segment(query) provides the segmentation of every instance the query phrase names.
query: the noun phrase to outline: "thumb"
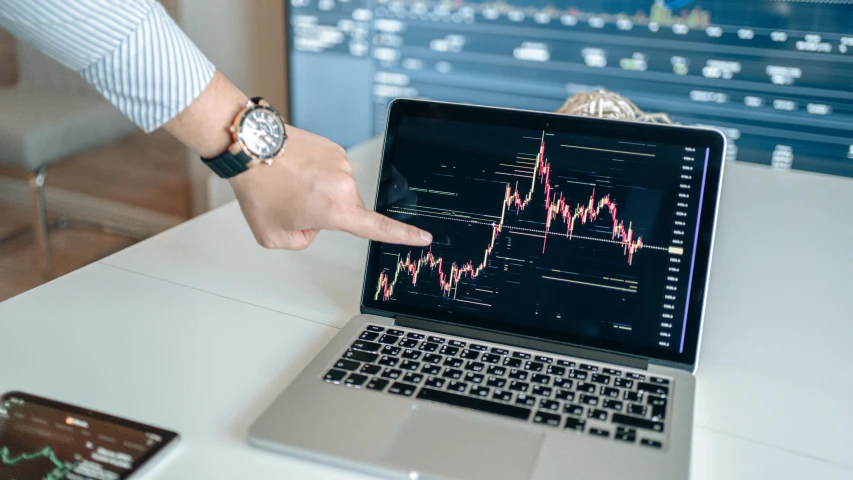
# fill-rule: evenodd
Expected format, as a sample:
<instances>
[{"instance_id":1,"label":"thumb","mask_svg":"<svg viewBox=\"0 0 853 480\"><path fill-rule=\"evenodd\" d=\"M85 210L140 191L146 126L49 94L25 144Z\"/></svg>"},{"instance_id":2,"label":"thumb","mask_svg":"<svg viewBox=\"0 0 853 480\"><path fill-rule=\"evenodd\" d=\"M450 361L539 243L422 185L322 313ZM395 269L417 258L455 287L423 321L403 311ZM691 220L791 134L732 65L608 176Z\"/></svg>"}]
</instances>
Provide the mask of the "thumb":
<instances>
[{"instance_id":1,"label":"thumb","mask_svg":"<svg viewBox=\"0 0 853 480\"><path fill-rule=\"evenodd\" d=\"M350 214L343 217L337 228L357 236L380 242L416 246L428 246L432 241L432 235L415 227L392 219L388 217L359 206L354 208Z\"/></svg>"}]
</instances>

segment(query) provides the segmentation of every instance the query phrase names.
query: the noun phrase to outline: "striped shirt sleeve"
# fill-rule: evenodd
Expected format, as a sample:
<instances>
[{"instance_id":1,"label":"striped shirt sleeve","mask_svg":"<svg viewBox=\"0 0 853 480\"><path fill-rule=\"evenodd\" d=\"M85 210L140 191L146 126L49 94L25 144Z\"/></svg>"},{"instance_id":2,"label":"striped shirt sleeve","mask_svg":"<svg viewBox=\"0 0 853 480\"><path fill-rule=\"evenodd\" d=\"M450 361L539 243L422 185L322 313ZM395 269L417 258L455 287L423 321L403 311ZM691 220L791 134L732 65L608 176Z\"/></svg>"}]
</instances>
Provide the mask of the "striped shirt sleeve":
<instances>
[{"instance_id":1,"label":"striped shirt sleeve","mask_svg":"<svg viewBox=\"0 0 853 480\"><path fill-rule=\"evenodd\" d=\"M142 129L147 132L155 130L174 117L198 97L213 77L216 68L180 29L156 0L0 0L0 25L21 40L30 44L77 72Z\"/></svg>"}]
</instances>

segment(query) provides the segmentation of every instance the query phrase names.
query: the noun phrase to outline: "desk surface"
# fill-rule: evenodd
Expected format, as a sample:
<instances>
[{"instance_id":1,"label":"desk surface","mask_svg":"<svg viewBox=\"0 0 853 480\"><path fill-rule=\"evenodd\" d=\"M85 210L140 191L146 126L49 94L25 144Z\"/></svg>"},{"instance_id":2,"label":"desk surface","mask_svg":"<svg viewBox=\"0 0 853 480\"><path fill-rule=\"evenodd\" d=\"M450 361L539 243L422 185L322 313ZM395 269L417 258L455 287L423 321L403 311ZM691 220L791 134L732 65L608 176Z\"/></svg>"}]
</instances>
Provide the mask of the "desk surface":
<instances>
[{"instance_id":1,"label":"desk surface","mask_svg":"<svg viewBox=\"0 0 853 480\"><path fill-rule=\"evenodd\" d=\"M265 251L256 245L235 204L210 213L0 305L0 391L23 390L177 430L185 438L180 449L151 473L149 478L366 478L352 473L255 450L245 441L248 426L313 356L357 310L367 242L340 233L323 232L306 252ZM853 224L848 207L853 204L852 180L796 172L784 174L749 165L735 164L727 167L697 383L693 457L693 479L813 478L853 479L853 411L849 407L853 392L849 365L853 364L853 299L848 286L853 274ZM380 144L372 142L349 151L364 198L373 199Z\"/></svg>"}]
</instances>

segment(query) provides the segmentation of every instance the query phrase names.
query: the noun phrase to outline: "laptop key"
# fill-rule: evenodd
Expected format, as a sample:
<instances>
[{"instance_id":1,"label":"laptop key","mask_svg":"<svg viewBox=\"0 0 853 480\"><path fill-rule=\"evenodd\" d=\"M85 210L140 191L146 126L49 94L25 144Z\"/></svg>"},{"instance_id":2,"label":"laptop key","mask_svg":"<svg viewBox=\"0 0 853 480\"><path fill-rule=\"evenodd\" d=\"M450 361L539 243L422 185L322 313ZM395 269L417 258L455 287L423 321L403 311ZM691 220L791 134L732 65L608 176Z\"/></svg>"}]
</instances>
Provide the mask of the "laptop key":
<instances>
[{"instance_id":1,"label":"laptop key","mask_svg":"<svg viewBox=\"0 0 853 480\"><path fill-rule=\"evenodd\" d=\"M552 388L539 385L534 385L531 393L538 396L545 397L550 397L552 392Z\"/></svg>"},{"instance_id":2,"label":"laptop key","mask_svg":"<svg viewBox=\"0 0 853 480\"><path fill-rule=\"evenodd\" d=\"M538 354L535 358L536 361L542 363L548 364L552 364L554 360L550 357L542 356L538 356Z\"/></svg>"},{"instance_id":3,"label":"laptop key","mask_svg":"<svg viewBox=\"0 0 853 480\"><path fill-rule=\"evenodd\" d=\"M391 367L395 366L399 363L400 359L393 357L388 356L384 356L377 362L381 365Z\"/></svg>"},{"instance_id":4,"label":"laptop key","mask_svg":"<svg viewBox=\"0 0 853 480\"><path fill-rule=\"evenodd\" d=\"M490 352L496 354L500 355L505 356L509 355L509 352L507 350L495 347L494 347L490 349Z\"/></svg>"},{"instance_id":5,"label":"laptop key","mask_svg":"<svg viewBox=\"0 0 853 480\"><path fill-rule=\"evenodd\" d=\"M440 348L439 353L446 356L454 356L458 353L460 349L457 347L446 345L445 345Z\"/></svg>"},{"instance_id":6,"label":"laptop key","mask_svg":"<svg viewBox=\"0 0 853 480\"><path fill-rule=\"evenodd\" d=\"M465 367L465 369L470 370L476 372L482 372L485 368L485 364L484 364L480 362L468 361Z\"/></svg>"},{"instance_id":7,"label":"laptop key","mask_svg":"<svg viewBox=\"0 0 853 480\"><path fill-rule=\"evenodd\" d=\"M561 359L558 359L556 362L557 365L563 367L571 369L574 369L576 366L575 362L570 361Z\"/></svg>"},{"instance_id":8,"label":"laptop key","mask_svg":"<svg viewBox=\"0 0 853 480\"><path fill-rule=\"evenodd\" d=\"M359 372L364 374L371 375L376 375L382 370L380 366L376 365L372 365L366 364L364 365L363 365Z\"/></svg>"},{"instance_id":9,"label":"laptop key","mask_svg":"<svg viewBox=\"0 0 853 480\"><path fill-rule=\"evenodd\" d=\"M372 363L378 358L377 354L355 350L349 350L344 353L343 357L349 360Z\"/></svg>"},{"instance_id":10,"label":"laptop key","mask_svg":"<svg viewBox=\"0 0 853 480\"><path fill-rule=\"evenodd\" d=\"M563 367L555 365L549 365L546 372L550 375L561 377L565 374L565 367Z\"/></svg>"},{"instance_id":11,"label":"laptop key","mask_svg":"<svg viewBox=\"0 0 853 480\"><path fill-rule=\"evenodd\" d=\"M400 338L401 337L386 334L381 337L380 337L378 341L383 344L390 345L394 345Z\"/></svg>"},{"instance_id":12,"label":"laptop key","mask_svg":"<svg viewBox=\"0 0 853 480\"><path fill-rule=\"evenodd\" d=\"M401 363L399 368L403 370L412 371L417 371L420 366L420 362L410 360L406 360Z\"/></svg>"},{"instance_id":13,"label":"laptop key","mask_svg":"<svg viewBox=\"0 0 853 480\"><path fill-rule=\"evenodd\" d=\"M416 387L414 386L399 382L395 382L389 387L388 392L391 393L404 396L410 396L414 394Z\"/></svg>"},{"instance_id":14,"label":"laptop key","mask_svg":"<svg viewBox=\"0 0 853 480\"><path fill-rule=\"evenodd\" d=\"M600 369L596 366L591 365L587 364L580 364L579 367L581 370L585 370L593 372L598 372L599 370Z\"/></svg>"},{"instance_id":15,"label":"laptop key","mask_svg":"<svg viewBox=\"0 0 853 480\"><path fill-rule=\"evenodd\" d=\"M556 387L565 389L569 389L573 386L573 381L568 379L559 378L555 378L554 381L553 385Z\"/></svg>"},{"instance_id":16,"label":"laptop key","mask_svg":"<svg viewBox=\"0 0 853 480\"><path fill-rule=\"evenodd\" d=\"M500 388L504 388L507 382L507 380L502 378L498 378L493 376L489 376L487 380L487 385L491 387Z\"/></svg>"},{"instance_id":17,"label":"laptop key","mask_svg":"<svg viewBox=\"0 0 853 480\"><path fill-rule=\"evenodd\" d=\"M445 339L440 337L432 336L430 336L426 339L430 342L438 344L443 344L445 343Z\"/></svg>"},{"instance_id":18,"label":"laptop key","mask_svg":"<svg viewBox=\"0 0 853 480\"><path fill-rule=\"evenodd\" d=\"M468 349L466 349L461 352L459 356L464 359L469 360L476 360L480 357L480 352Z\"/></svg>"},{"instance_id":19,"label":"laptop key","mask_svg":"<svg viewBox=\"0 0 853 480\"><path fill-rule=\"evenodd\" d=\"M494 399L508 402L512 400L513 393L511 392L500 389L496 389L491 397Z\"/></svg>"},{"instance_id":20,"label":"laptop key","mask_svg":"<svg viewBox=\"0 0 853 480\"><path fill-rule=\"evenodd\" d=\"M558 400L569 401L573 401L575 396L574 392L567 390L562 389L558 389L556 392L555 396Z\"/></svg>"},{"instance_id":21,"label":"laptop key","mask_svg":"<svg viewBox=\"0 0 853 480\"><path fill-rule=\"evenodd\" d=\"M590 428L589 430L589 434L596 435L596 436L609 437L610 433L608 430L601 429L597 428Z\"/></svg>"},{"instance_id":22,"label":"laptop key","mask_svg":"<svg viewBox=\"0 0 853 480\"><path fill-rule=\"evenodd\" d=\"M486 387L480 386L472 386L469 393L471 395L481 397L487 397L492 389Z\"/></svg>"},{"instance_id":23,"label":"laptop key","mask_svg":"<svg viewBox=\"0 0 853 480\"><path fill-rule=\"evenodd\" d=\"M443 377L455 380L461 379L463 376L463 371L461 370L450 368L446 368L443 374L442 375Z\"/></svg>"},{"instance_id":24,"label":"laptop key","mask_svg":"<svg viewBox=\"0 0 853 480\"><path fill-rule=\"evenodd\" d=\"M355 350L360 350L370 352L378 352L382 345L373 342L361 340L356 340L350 347Z\"/></svg>"},{"instance_id":25,"label":"laptop key","mask_svg":"<svg viewBox=\"0 0 853 480\"><path fill-rule=\"evenodd\" d=\"M517 358L510 358L508 357L504 359L503 364L504 366L515 369L520 368L522 364L522 360Z\"/></svg>"},{"instance_id":26,"label":"laptop key","mask_svg":"<svg viewBox=\"0 0 853 480\"><path fill-rule=\"evenodd\" d=\"M538 411L534 415L533 422L543 424L554 427L560 427L561 419L560 415Z\"/></svg>"},{"instance_id":27,"label":"laptop key","mask_svg":"<svg viewBox=\"0 0 853 480\"><path fill-rule=\"evenodd\" d=\"M583 392L591 394L596 392L597 386L593 384L582 382L578 382L576 387L576 391L581 392Z\"/></svg>"},{"instance_id":28,"label":"laptop key","mask_svg":"<svg viewBox=\"0 0 853 480\"><path fill-rule=\"evenodd\" d=\"M585 428L585 420L580 419L572 417L567 417L564 426L565 429L573 430L579 432L583 432Z\"/></svg>"},{"instance_id":29,"label":"laptop key","mask_svg":"<svg viewBox=\"0 0 853 480\"><path fill-rule=\"evenodd\" d=\"M539 403L539 407L541 410L545 410L557 412L560 408L560 403L556 401L546 399L542 399Z\"/></svg>"},{"instance_id":30,"label":"laptop key","mask_svg":"<svg viewBox=\"0 0 853 480\"><path fill-rule=\"evenodd\" d=\"M397 356L402 352L401 348L396 346L386 345L387 346L383 347L380 353L385 354L383 355Z\"/></svg>"},{"instance_id":31,"label":"laptop key","mask_svg":"<svg viewBox=\"0 0 853 480\"><path fill-rule=\"evenodd\" d=\"M662 448L662 444L661 442L647 439L641 439L641 445L642 445L654 448Z\"/></svg>"},{"instance_id":32,"label":"laptop key","mask_svg":"<svg viewBox=\"0 0 853 480\"><path fill-rule=\"evenodd\" d=\"M505 367L494 365L492 365L488 367L487 372L488 374L498 376L503 376L507 373L505 372L507 371Z\"/></svg>"},{"instance_id":33,"label":"laptop key","mask_svg":"<svg viewBox=\"0 0 853 480\"><path fill-rule=\"evenodd\" d=\"M604 385L609 385L610 381L610 376L603 374L593 374L590 379L591 382L598 383Z\"/></svg>"},{"instance_id":34,"label":"laptop key","mask_svg":"<svg viewBox=\"0 0 853 480\"><path fill-rule=\"evenodd\" d=\"M339 369L353 371L357 370L361 366L360 362L343 359L339 359L335 364L334 368Z\"/></svg>"},{"instance_id":35,"label":"laptop key","mask_svg":"<svg viewBox=\"0 0 853 480\"><path fill-rule=\"evenodd\" d=\"M652 430L658 432L664 432L664 425L663 423L618 413L614 413L612 416L612 422L638 428Z\"/></svg>"},{"instance_id":36,"label":"laptop key","mask_svg":"<svg viewBox=\"0 0 853 480\"><path fill-rule=\"evenodd\" d=\"M609 368L603 368L602 372L608 375L614 376L621 377L622 373L621 371L615 369Z\"/></svg>"},{"instance_id":37,"label":"laptop key","mask_svg":"<svg viewBox=\"0 0 853 480\"><path fill-rule=\"evenodd\" d=\"M472 350L483 352L487 351L487 347L483 345L477 344L470 344L468 348Z\"/></svg>"},{"instance_id":38,"label":"laptop key","mask_svg":"<svg viewBox=\"0 0 853 480\"><path fill-rule=\"evenodd\" d=\"M423 357L423 361L431 363L436 364L440 363L443 359L444 358L440 355L432 353L428 353Z\"/></svg>"},{"instance_id":39,"label":"laptop key","mask_svg":"<svg viewBox=\"0 0 853 480\"><path fill-rule=\"evenodd\" d=\"M599 399L597 396L591 395L582 394L579 399L580 403L591 406L597 406L599 403Z\"/></svg>"},{"instance_id":40,"label":"laptop key","mask_svg":"<svg viewBox=\"0 0 853 480\"><path fill-rule=\"evenodd\" d=\"M405 335L406 332L400 330L394 329L388 329L387 332L387 334L397 336L401 336Z\"/></svg>"},{"instance_id":41,"label":"laptop key","mask_svg":"<svg viewBox=\"0 0 853 480\"><path fill-rule=\"evenodd\" d=\"M632 380L621 378L616 378L614 381L614 386L616 387L629 389L633 388L634 381Z\"/></svg>"},{"instance_id":42,"label":"laptop key","mask_svg":"<svg viewBox=\"0 0 853 480\"><path fill-rule=\"evenodd\" d=\"M406 337L411 339L418 340L423 340L425 337L425 335L413 332L406 333Z\"/></svg>"},{"instance_id":43,"label":"laptop key","mask_svg":"<svg viewBox=\"0 0 853 480\"><path fill-rule=\"evenodd\" d=\"M607 421L609 413L605 410L593 409L588 410L587 417L589 418L598 420L603 421Z\"/></svg>"},{"instance_id":44,"label":"laptop key","mask_svg":"<svg viewBox=\"0 0 853 480\"><path fill-rule=\"evenodd\" d=\"M509 372L508 376L510 379L519 380L527 380L528 376L528 372L516 369L511 369Z\"/></svg>"},{"instance_id":45,"label":"laptop key","mask_svg":"<svg viewBox=\"0 0 853 480\"><path fill-rule=\"evenodd\" d=\"M579 380L586 380L588 377L588 373L584 371L574 370L572 370L568 372L567 376L574 379Z\"/></svg>"},{"instance_id":46,"label":"laptop key","mask_svg":"<svg viewBox=\"0 0 853 480\"><path fill-rule=\"evenodd\" d=\"M511 381L509 387L510 391L511 390L522 392L527 392L529 387L529 384L521 381Z\"/></svg>"},{"instance_id":47,"label":"laptop key","mask_svg":"<svg viewBox=\"0 0 853 480\"><path fill-rule=\"evenodd\" d=\"M646 404L654 406L666 406L667 401L666 397L662 397L653 395L648 395Z\"/></svg>"},{"instance_id":48,"label":"laptop key","mask_svg":"<svg viewBox=\"0 0 853 480\"><path fill-rule=\"evenodd\" d=\"M456 340L452 340L448 341L449 345L460 348L465 348L466 344L467 343L462 341Z\"/></svg>"},{"instance_id":49,"label":"laptop key","mask_svg":"<svg viewBox=\"0 0 853 480\"><path fill-rule=\"evenodd\" d=\"M400 356L405 359L411 360L415 360L419 359L422 355L422 352L410 349L407 349L403 351L403 352Z\"/></svg>"},{"instance_id":50,"label":"laptop key","mask_svg":"<svg viewBox=\"0 0 853 480\"><path fill-rule=\"evenodd\" d=\"M467 372L465 376L465 381L473 383L480 384L483 382L485 378L484 375L473 372Z\"/></svg>"},{"instance_id":51,"label":"laptop key","mask_svg":"<svg viewBox=\"0 0 853 480\"><path fill-rule=\"evenodd\" d=\"M661 385L668 385L670 384L670 380L662 378L656 377L650 377L648 382Z\"/></svg>"},{"instance_id":52,"label":"laptop key","mask_svg":"<svg viewBox=\"0 0 853 480\"><path fill-rule=\"evenodd\" d=\"M632 403L628 405L626 412L634 415L645 416L647 412L647 407L643 405Z\"/></svg>"},{"instance_id":53,"label":"laptop key","mask_svg":"<svg viewBox=\"0 0 853 480\"><path fill-rule=\"evenodd\" d=\"M434 352L438 349L438 345L437 343L429 342L426 341L421 343L419 350L427 352Z\"/></svg>"},{"instance_id":54,"label":"laptop key","mask_svg":"<svg viewBox=\"0 0 853 480\"><path fill-rule=\"evenodd\" d=\"M640 374L631 372L627 372L626 375L627 378L640 381L645 381L645 375Z\"/></svg>"},{"instance_id":55,"label":"laptop key","mask_svg":"<svg viewBox=\"0 0 853 480\"><path fill-rule=\"evenodd\" d=\"M366 388L373 390L382 390L390 383L389 380L378 378L372 378L367 384Z\"/></svg>"},{"instance_id":56,"label":"laptop key","mask_svg":"<svg viewBox=\"0 0 853 480\"><path fill-rule=\"evenodd\" d=\"M454 357L445 357L444 365L453 368L460 368L463 366L464 362L465 361L460 358Z\"/></svg>"},{"instance_id":57,"label":"laptop key","mask_svg":"<svg viewBox=\"0 0 853 480\"><path fill-rule=\"evenodd\" d=\"M623 403L620 401L609 399L607 399L602 402L602 407L605 408L614 410L618 411L622 411Z\"/></svg>"},{"instance_id":58,"label":"laptop key","mask_svg":"<svg viewBox=\"0 0 853 480\"><path fill-rule=\"evenodd\" d=\"M641 402L643 397L643 393L627 391L625 393L624 391L623 399L627 401L636 402Z\"/></svg>"},{"instance_id":59,"label":"laptop key","mask_svg":"<svg viewBox=\"0 0 853 480\"><path fill-rule=\"evenodd\" d=\"M620 390L616 388L610 387L606 387L602 386L600 390L600 395L605 396L613 398L619 398Z\"/></svg>"},{"instance_id":60,"label":"laptop key","mask_svg":"<svg viewBox=\"0 0 853 480\"><path fill-rule=\"evenodd\" d=\"M517 352L513 352L511 356L515 358L518 358L527 360L531 358L531 355L527 353L523 352L519 352L515 351Z\"/></svg>"},{"instance_id":61,"label":"laptop key","mask_svg":"<svg viewBox=\"0 0 853 480\"><path fill-rule=\"evenodd\" d=\"M423 381L424 376L420 374L409 372L410 373L406 373L402 380L406 382L417 384L421 383L421 381Z\"/></svg>"},{"instance_id":62,"label":"laptop key","mask_svg":"<svg viewBox=\"0 0 853 480\"><path fill-rule=\"evenodd\" d=\"M364 331L358 338L361 340L372 341L376 340L379 336L379 333L375 332L368 331Z\"/></svg>"},{"instance_id":63,"label":"laptop key","mask_svg":"<svg viewBox=\"0 0 853 480\"><path fill-rule=\"evenodd\" d=\"M518 394L515 403L520 405L531 406L535 406L537 398L530 395L522 394Z\"/></svg>"},{"instance_id":64,"label":"laptop key","mask_svg":"<svg viewBox=\"0 0 853 480\"><path fill-rule=\"evenodd\" d=\"M425 383L426 386L433 388L442 388L446 382L446 380L442 378L434 377L429 377Z\"/></svg>"},{"instance_id":65,"label":"laptop key","mask_svg":"<svg viewBox=\"0 0 853 480\"><path fill-rule=\"evenodd\" d=\"M524 369L529 371L536 372L541 372L544 368L544 364L542 363L531 361L527 361L525 364Z\"/></svg>"},{"instance_id":66,"label":"laptop key","mask_svg":"<svg viewBox=\"0 0 853 480\"><path fill-rule=\"evenodd\" d=\"M428 364L424 364L421 369L421 372L428 375L436 375L440 374L441 370L441 367L436 365Z\"/></svg>"},{"instance_id":67,"label":"laptop key","mask_svg":"<svg viewBox=\"0 0 853 480\"><path fill-rule=\"evenodd\" d=\"M368 325L367 327L366 325L366 330L373 332L382 332L385 330L384 327L377 326L373 325Z\"/></svg>"},{"instance_id":68,"label":"laptop key","mask_svg":"<svg viewBox=\"0 0 853 480\"><path fill-rule=\"evenodd\" d=\"M407 338L399 342L398 346L402 348L411 349L415 348L418 344L418 341L413 339Z\"/></svg>"},{"instance_id":69,"label":"laptop key","mask_svg":"<svg viewBox=\"0 0 853 480\"><path fill-rule=\"evenodd\" d=\"M485 363L494 364L495 364L499 363L502 357L498 355L486 353L482 355L481 361Z\"/></svg>"},{"instance_id":70,"label":"laptop key","mask_svg":"<svg viewBox=\"0 0 853 480\"><path fill-rule=\"evenodd\" d=\"M422 388L418 394L417 398L476 410L510 417L525 420L529 418L530 414L530 409L508 404L496 402L482 398L470 397L428 388Z\"/></svg>"},{"instance_id":71,"label":"laptop key","mask_svg":"<svg viewBox=\"0 0 853 480\"><path fill-rule=\"evenodd\" d=\"M390 368L385 368L387 369L384 369L381 375L382 377L394 380L398 379L402 374L402 371Z\"/></svg>"},{"instance_id":72,"label":"laptop key","mask_svg":"<svg viewBox=\"0 0 853 480\"><path fill-rule=\"evenodd\" d=\"M449 381L447 388L448 391L452 391L460 393L464 393L468 386L468 384L464 382L456 381Z\"/></svg>"},{"instance_id":73,"label":"laptop key","mask_svg":"<svg viewBox=\"0 0 853 480\"><path fill-rule=\"evenodd\" d=\"M563 413L571 415L579 416L583 416L584 412L584 407L579 405L570 404L566 403L568 404L564 404Z\"/></svg>"},{"instance_id":74,"label":"laptop key","mask_svg":"<svg viewBox=\"0 0 853 480\"><path fill-rule=\"evenodd\" d=\"M531 382L543 385L547 385L551 382L551 378L549 375L543 374L535 373L531 375Z\"/></svg>"},{"instance_id":75,"label":"laptop key","mask_svg":"<svg viewBox=\"0 0 853 480\"><path fill-rule=\"evenodd\" d=\"M331 369L324 377L325 381L338 384L348 373L347 371L339 370L335 369Z\"/></svg>"},{"instance_id":76,"label":"laptop key","mask_svg":"<svg viewBox=\"0 0 853 480\"><path fill-rule=\"evenodd\" d=\"M347 378L344 383L346 386L351 387L359 388L368 380L367 376L356 373L352 373Z\"/></svg>"},{"instance_id":77,"label":"laptop key","mask_svg":"<svg viewBox=\"0 0 853 480\"><path fill-rule=\"evenodd\" d=\"M665 386L649 383L644 382L640 382L637 386L638 391L643 391L648 392L654 395L664 396L668 394L669 388Z\"/></svg>"},{"instance_id":78,"label":"laptop key","mask_svg":"<svg viewBox=\"0 0 853 480\"><path fill-rule=\"evenodd\" d=\"M665 419L666 411L666 405L656 405L652 407L651 414L652 420L657 421L661 421Z\"/></svg>"}]
</instances>

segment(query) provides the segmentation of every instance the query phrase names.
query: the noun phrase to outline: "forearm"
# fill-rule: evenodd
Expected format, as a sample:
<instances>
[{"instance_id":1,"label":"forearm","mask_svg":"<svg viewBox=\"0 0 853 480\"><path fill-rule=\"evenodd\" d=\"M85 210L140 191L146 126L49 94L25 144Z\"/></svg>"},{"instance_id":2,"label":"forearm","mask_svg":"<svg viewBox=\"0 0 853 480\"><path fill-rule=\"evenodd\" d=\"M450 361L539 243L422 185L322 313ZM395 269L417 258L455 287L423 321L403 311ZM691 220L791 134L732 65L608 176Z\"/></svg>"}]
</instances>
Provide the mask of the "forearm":
<instances>
[{"instance_id":1,"label":"forearm","mask_svg":"<svg viewBox=\"0 0 853 480\"><path fill-rule=\"evenodd\" d=\"M164 128L183 143L204 157L214 157L223 153L233 141L228 129L237 114L246 104L249 99L220 72L216 72L211 81L202 93L182 112L165 124Z\"/></svg>"}]
</instances>

